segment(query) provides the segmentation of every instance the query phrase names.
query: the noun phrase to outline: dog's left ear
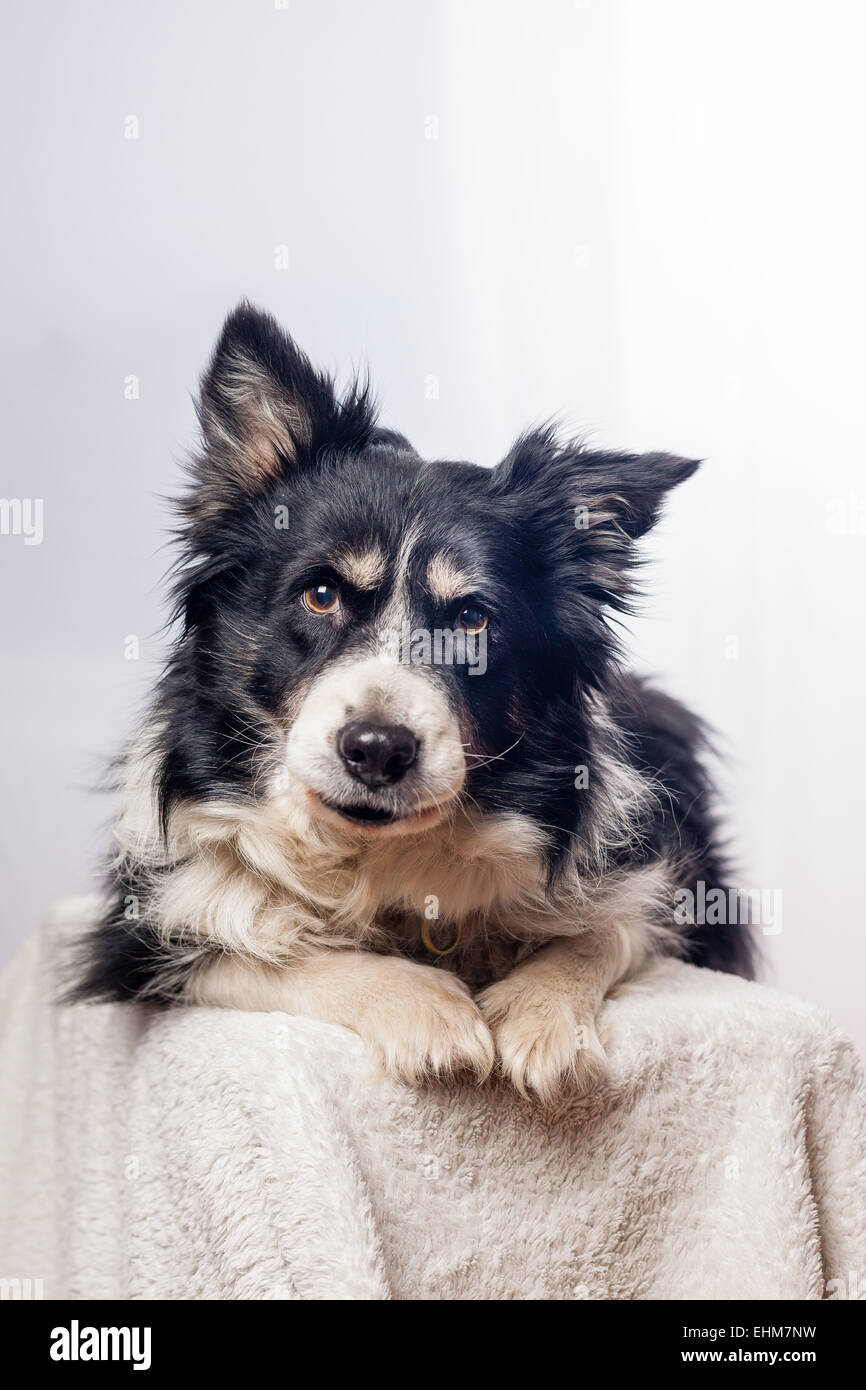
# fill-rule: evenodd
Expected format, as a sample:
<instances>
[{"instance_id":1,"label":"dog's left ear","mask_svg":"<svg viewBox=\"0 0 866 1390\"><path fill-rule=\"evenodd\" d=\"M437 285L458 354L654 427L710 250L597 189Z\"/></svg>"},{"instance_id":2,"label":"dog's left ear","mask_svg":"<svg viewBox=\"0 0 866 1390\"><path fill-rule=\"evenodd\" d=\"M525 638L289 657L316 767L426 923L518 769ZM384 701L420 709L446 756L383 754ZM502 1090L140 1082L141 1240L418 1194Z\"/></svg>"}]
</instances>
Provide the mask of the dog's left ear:
<instances>
[{"instance_id":1,"label":"dog's left ear","mask_svg":"<svg viewBox=\"0 0 866 1390\"><path fill-rule=\"evenodd\" d=\"M582 580L591 584L601 598L618 605L629 593L629 573L636 560L634 543L657 522L666 493L696 472L700 462L665 453L626 454L585 450L580 444L560 444L552 430L540 430L520 439L507 457L494 471L494 489L510 496L540 527L553 558L572 563L579 560Z\"/></svg>"},{"instance_id":2,"label":"dog's left ear","mask_svg":"<svg viewBox=\"0 0 866 1390\"><path fill-rule=\"evenodd\" d=\"M232 505L261 492L270 482L315 459L324 446L343 448L362 443L375 422L375 409L367 389L354 386L343 398L337 397L331 377L317 369L272 316L243 301L226 319L209 365L202 379L198 411L204 449L193 462L194 490L187 509L200 525Z\"/></svg>"}]
</instances>

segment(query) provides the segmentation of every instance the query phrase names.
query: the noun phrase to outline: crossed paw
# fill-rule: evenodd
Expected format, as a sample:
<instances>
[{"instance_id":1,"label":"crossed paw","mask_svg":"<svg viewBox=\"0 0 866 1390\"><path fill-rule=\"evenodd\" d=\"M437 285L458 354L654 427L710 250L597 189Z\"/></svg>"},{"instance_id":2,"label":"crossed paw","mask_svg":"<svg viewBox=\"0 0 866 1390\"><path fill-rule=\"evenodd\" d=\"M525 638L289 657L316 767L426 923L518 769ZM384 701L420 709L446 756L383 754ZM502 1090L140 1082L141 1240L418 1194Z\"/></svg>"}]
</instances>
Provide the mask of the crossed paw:
<instances>
[{"instance_id":1,"label":"crossed paw","mask_svg":"<svg viewBox=\"0 0 866 1390\"><path fill-rule=\"evenodd\" d=\"M606 1060L591 1013L580 1017L573 1001L565 991L551 989L541 982L525 977L518 971L483 991L476 1002L491 1031L502 1072L522 1095L536 1097L545 1103L552 1103L565 1089L585 1093L599 1083L605 1074Z\"/></svg>"},{"instance_id":2,"label":"crossed paw","mask_svg":"<svg viewBox=\"0 0 866 1390\"><path fill-rule=\"evenodd\" d=\"M568 991L556 988L520 968L473 999L467 985L450 973L401 960L400 989L376 1001L354 1024L390 1075L414 1085L429 1077L445 1077L468 1073L482 1080L497 1066L521 1094L551 1104L564 1090L587 1092L604 1077L606 1061L590 1008L579 1011Z\"/></svg>"}]
</instances>

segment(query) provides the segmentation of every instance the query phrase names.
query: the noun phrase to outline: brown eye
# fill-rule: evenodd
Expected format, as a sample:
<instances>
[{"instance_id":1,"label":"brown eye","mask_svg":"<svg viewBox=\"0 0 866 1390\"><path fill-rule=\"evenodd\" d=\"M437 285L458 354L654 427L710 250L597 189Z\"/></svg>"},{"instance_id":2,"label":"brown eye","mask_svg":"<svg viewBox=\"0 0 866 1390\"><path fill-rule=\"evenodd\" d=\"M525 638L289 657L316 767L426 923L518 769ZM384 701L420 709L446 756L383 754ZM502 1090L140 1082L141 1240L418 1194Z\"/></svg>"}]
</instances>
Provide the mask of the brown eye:
<instances>
[{"instance_id":1,"label":"brown eye","mask_svg":"<svg viewBox=\"0 0 866 1390\"><path fill-rule=\"evenodd\" d=\"M486 610L475 604L469 604L462 608L457 617L458 626L468 633L475 635L487 628L489 620L489 616Z\"/></svg>"},{"instance_id":2,"label":"brown eye","mask_svg":"<svg viewBox=\"0 0 866 1390\"><path fill-rule=\"evenodd\" d=\"M338 590L330 584L319 584L308 587L304 592L303 600L307 610L318 616L329 614L338 610L340 606L340 598Z\"/></svg>"}]
</instances>

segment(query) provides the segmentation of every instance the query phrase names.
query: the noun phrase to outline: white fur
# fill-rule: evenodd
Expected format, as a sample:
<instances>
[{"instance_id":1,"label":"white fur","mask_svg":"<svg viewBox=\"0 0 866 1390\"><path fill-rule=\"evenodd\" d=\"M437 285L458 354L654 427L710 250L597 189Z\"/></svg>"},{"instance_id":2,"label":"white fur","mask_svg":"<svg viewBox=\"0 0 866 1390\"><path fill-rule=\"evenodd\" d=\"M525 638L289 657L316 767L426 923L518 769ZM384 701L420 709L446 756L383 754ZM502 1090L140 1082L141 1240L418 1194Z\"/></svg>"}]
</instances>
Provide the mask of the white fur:
<instances>
[{"instance_id":1,"label":"white fur","mask_svg":"<svg viewBox=\"0 0 866 1390\"><path fill-rule=\"evenodd\" d=\"M445 806L459 794L465 778L466 765L460 728L441 685L429 669L389 663L374 655L357 657L334 664L310 686L287 735L285 765L293 780L294 794L307 789L329 799L346 804L360 800L358 787L335 753L336 736L350 717L361 715L408 727L419 741L418 760L409 777L378 797L401 809L409 796L411 810Z\"/></svg>"}]
</instances>

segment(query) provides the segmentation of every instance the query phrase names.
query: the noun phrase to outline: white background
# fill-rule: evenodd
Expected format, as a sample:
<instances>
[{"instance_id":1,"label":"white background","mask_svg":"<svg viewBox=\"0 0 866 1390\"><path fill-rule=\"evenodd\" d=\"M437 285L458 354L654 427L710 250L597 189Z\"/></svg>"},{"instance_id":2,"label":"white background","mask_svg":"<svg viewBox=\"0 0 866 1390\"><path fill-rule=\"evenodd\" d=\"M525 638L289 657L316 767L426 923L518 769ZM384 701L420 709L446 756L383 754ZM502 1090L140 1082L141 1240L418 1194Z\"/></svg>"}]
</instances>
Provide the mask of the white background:
<instances>
[{"instance_id":1,"label":"white background","mask_svg":"<svg viewBox=\"0 0 866 1390\"><path fill-rule=\"evenodd\" d=\"M865 1044L863 914L864 461L863 6L838 0L636 0L627 4L559 0L316 0L161 0L64 5L53 0L11 14L0 92L7 208L3 283L3 496L44 498L45 538L39 547L2 535L2 950L7 956L52 898L92 886L110 805L88 788L131 720L158 663L168 494L194 429L190 394L226 310L243 294L274 310L318 361L338 369L369 361L389 419L427 453L495 462L522 426L554 413L603 444L663 448L706 458L705 469L676 496L656 540L647 614L633 625L635 658L716 724L730 752L730 826L746 886L783 890L783 931L764 940L764 979L823 1003ZM142 639L141 661L123 659L128 636ZM140 399L124 399L125 377L139 377ZM288 270L274 268L279 246L288 247Z\"/></svg>"}]
</instances>

